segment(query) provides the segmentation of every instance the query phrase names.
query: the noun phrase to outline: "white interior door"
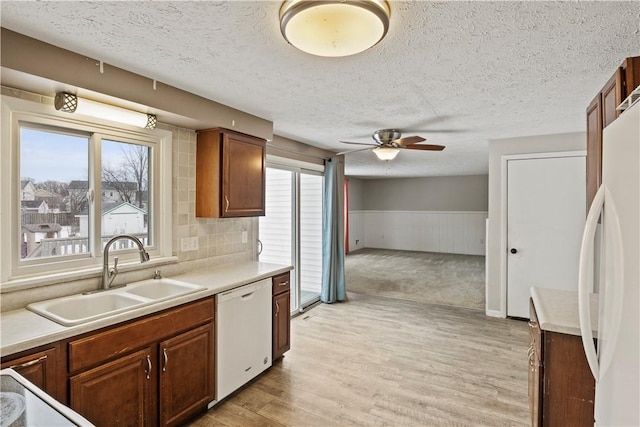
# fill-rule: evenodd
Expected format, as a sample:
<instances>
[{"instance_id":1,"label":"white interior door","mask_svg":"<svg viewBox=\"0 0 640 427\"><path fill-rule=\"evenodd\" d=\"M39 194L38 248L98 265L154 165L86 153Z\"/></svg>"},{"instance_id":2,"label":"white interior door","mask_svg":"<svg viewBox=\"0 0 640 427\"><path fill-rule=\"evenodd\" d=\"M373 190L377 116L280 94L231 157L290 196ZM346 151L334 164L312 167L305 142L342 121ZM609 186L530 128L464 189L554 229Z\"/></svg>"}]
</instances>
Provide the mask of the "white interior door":
<instances>
[{"instance_id":1,"label":"white interior door","mask_svg":"<svg viewBox=\"0 0 640 427\"><path fill-rule=\"evenodd\" d=\"M585 156L519 159L509 159L507 166L507 316L529 318L528 304L531 286L577 291L580 243L585 221L586 197Z\"/></svg>"}]
</instances>

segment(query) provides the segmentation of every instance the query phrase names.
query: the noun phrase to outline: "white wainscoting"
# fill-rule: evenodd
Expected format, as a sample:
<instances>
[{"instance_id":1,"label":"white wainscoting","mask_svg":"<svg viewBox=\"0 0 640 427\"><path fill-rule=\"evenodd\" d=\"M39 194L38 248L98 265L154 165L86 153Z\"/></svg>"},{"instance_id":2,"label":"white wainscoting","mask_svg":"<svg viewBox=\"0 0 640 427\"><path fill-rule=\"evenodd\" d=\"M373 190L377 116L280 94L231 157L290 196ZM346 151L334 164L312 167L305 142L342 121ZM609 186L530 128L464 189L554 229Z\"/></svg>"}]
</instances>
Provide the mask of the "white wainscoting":
<instances>
[{"instance_id":1,"label":"white wainscoting","mask_svg":"<svg viewBox=\"0 0 640 427\"><path fill-rule=\"evenodd\" d=\"M349 215L349 234L350 250L361 248L363 244L351 246L357 240L361 240L360 235L364 234L364 247L373 248L480 255L485 255L485 223L488 216L487 212L417 211L351 211Z\"/></svg>"},{"instance_id":2,"label":"white wainscoting","mask_svg":"<svg viewBox=\"0 0 640 427\"><path fill-rule=\"evenodd\" d=\"M365 211L349 211L348 215L349 225L349 233L348 237L349 247L349 252L352 252L361 249L365 247Z\"/></svg>"}]
</instances>

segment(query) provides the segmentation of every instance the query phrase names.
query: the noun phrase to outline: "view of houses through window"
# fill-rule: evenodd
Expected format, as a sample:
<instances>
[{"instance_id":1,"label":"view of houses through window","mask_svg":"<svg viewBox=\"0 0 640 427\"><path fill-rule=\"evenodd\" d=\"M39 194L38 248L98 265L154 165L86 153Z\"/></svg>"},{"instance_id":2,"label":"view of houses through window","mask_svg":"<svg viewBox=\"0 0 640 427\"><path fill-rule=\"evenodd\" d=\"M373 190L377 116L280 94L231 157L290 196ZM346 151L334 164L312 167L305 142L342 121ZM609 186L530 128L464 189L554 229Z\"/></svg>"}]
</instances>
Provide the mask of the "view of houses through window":
<instances>
[{"instance_id":1,"label":"view of houses through window","mask_svg":"<svg viewBox=\"0 0 640 427\"><path fill-rule=\"evenodd\" d=\"M145 245L150 244L149 221L149 163L151 148L145 145L92 137L92 134L84 134L24 125L20 129L20 259L28 259L90 253L93 245L92 236L101 236L101 249L112 236L119 234L131 234L141 239ZM101 211L97 220L98 233L92 232L94 210L91 201L92 196L98 201ZM93 145L100 143L101 164L97 166L90 159ZM92 181L93 169L100 167L101 189L100 194ZM117 241L117 248L126 248L131 243L127 240Z\"/></svg>"}]
</instances>

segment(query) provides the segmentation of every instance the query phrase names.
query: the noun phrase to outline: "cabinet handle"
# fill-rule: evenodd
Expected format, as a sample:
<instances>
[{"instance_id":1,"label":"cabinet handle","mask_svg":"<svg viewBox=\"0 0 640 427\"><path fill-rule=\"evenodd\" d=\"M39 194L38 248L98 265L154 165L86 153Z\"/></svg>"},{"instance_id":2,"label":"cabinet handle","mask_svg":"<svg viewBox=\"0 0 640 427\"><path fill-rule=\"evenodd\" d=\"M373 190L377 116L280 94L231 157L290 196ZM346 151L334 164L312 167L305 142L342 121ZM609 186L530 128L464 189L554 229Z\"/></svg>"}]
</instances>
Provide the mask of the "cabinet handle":
<instances>
[{"instance_id":1,"label":"cabinet handle","mask_svg":"<svg viewBox=\"0 0 640 427\"><path fill-rule=\"evenodd\" d=\"M146 358L148 367L147 372L146 379L149 380L150 378L150 373L152 368L152 364L151 360L150 355L147 355Z\"/></svg>"},{"instance_id":2,"label":"cabinet handle","mask_svg":"<svg viewBox=\"0 0 640 427\"><path fill-rule=\"evenodd\" d=\"M47 359L47 355L44 355L34 360L29 361L22 364L9 366L10 369L17 369L29 367L41 362L46 359Z\"/></svg>"},{"instance_id":3,"label":"cabinet handle","mask_svg":"<svg viewBox=\"0 0 640 427\"><path fill-rule=\"evenodd\" d=\"M528 323L529 327L532 328L536 328L538 325L539 324L535 321L531 320Z\"/></svg>"},{"instance_id":4,"label":"cabinet handle","mask_svg":"<svg viewBox=\"0 0 640 427\"><path fill-rule=\"evenodd\" d=\"M166 368L168 360L167 351L166 353L166 348L163 348L163 366L162 371L165 372L166 372Z\"/></svg>"},{"instance_id":5,"label":"cabinet handle","mask_svg":"<svg viewBox=\"0 0 640 427\"><path fill-rule=\"evenodd\" d=\"M226 203L225 208L225 212L227 212L229 208L229 200L227 196L225 196L225 201Z\"/></svg>"},{"instance_id":6,"label":"cabinet handle","mask_svg":"<svg viewBox=\"0 0 640 427\"><path fill-rule=\"evenodd\" d=\"M289 281L285 281L285 282L280 283L279 286L289 286Z\"/></svg>"},{"instance_id":7,"label":"cabinet handle","mask_svg":"<svg viewBox=\"0 0 640 427\"><path fill-rule=\"evenodd\" d=\"M278 316L279 312L279 302L277 301L275 302L276 306L276 311L275 316Z\"/></svg>"}]
</instances>

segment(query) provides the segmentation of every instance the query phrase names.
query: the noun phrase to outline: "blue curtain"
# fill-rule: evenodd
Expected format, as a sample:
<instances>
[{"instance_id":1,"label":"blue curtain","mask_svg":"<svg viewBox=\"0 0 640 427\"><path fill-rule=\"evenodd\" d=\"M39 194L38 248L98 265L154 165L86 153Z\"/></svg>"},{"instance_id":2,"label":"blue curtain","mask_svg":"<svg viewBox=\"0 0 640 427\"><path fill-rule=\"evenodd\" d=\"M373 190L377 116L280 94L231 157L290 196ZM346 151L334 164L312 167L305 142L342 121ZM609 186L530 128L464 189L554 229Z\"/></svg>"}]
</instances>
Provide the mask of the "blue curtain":
<instances>
[{"instance_id":1,"label":"blue curtain","mask_svg":"<svg viewBox=\"0 0 640 427\"><path fill-rule=\"evenodd\" d=\"M344 213L343 209L344 179L343 167L339 157L332 157L325 162L325 177L323 201L323 217L322 242L323 246L322 261L321 301L325 303L332 303L346 299L344 264Z\"/></svg>"}]
</instances>

